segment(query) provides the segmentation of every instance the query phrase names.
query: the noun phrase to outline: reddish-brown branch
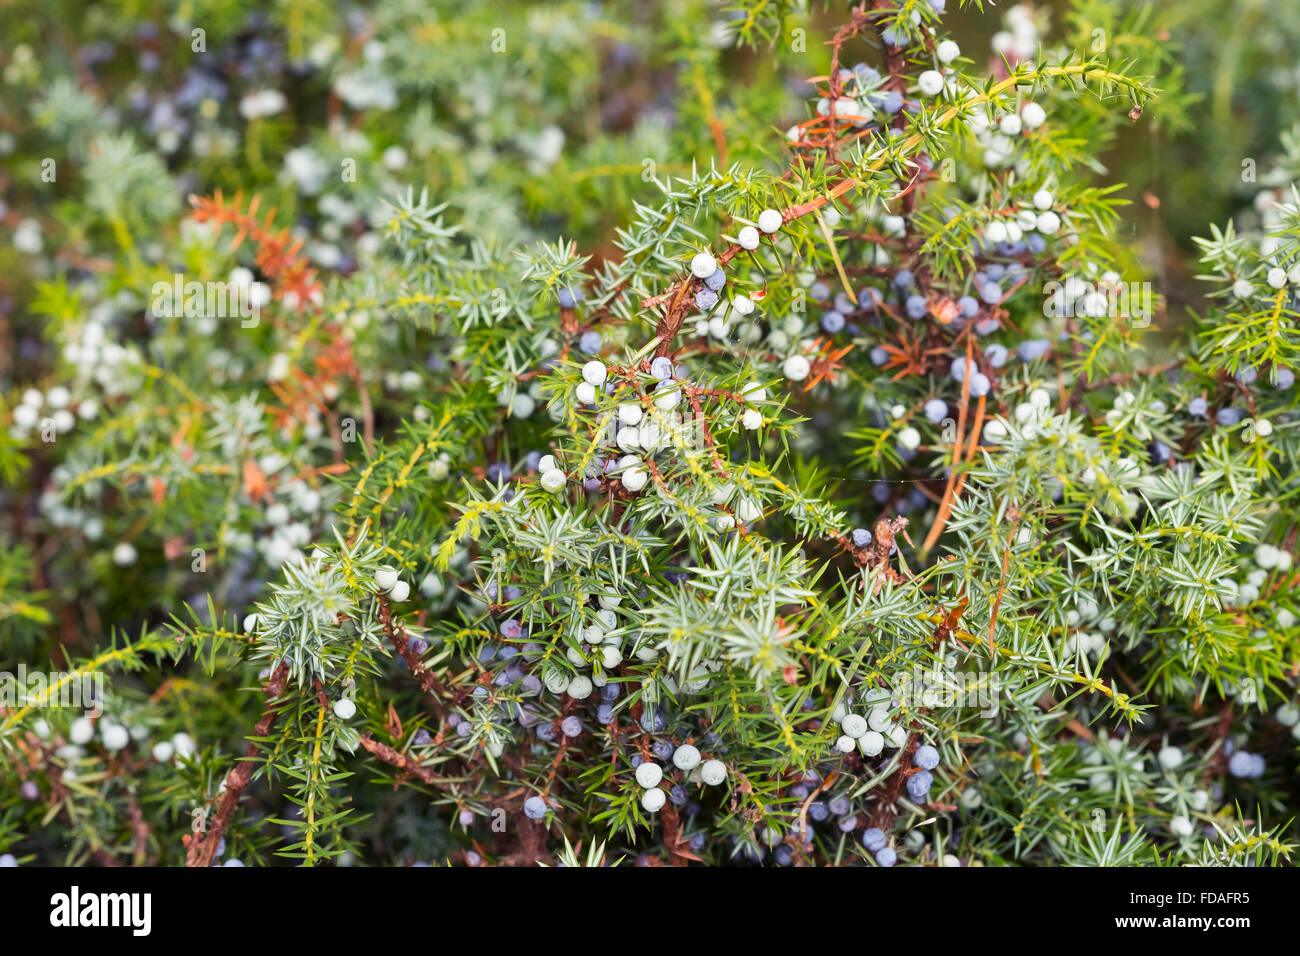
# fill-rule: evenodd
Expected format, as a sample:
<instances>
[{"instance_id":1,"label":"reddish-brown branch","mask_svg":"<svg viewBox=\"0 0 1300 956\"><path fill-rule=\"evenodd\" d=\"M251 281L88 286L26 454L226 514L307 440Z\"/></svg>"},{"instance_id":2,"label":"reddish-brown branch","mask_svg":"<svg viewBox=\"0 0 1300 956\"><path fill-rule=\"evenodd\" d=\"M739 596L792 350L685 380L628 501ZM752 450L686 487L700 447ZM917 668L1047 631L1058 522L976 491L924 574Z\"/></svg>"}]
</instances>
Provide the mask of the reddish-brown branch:
<instances>
[{"instance_id":1,"label":"reddish-brown branch","mask_svg":"<svg viewBox=\"0 0 1300 956\"><path fill-rule=\"evenodd\" d=\"M399 770L403 774L416 777L426 784L437 786L445 782L433 770L407 755L391 747L376 740L368 733L360 736L359 743L369 753Z\"/></svg>"},{"instance_id":2,"label":"reddish-brown branch","mask_svg":"<svg viewBox=\"0 0 1300 956\"><path fill-rule=\"evenodd\" d=\"M188 838L186 866L206 867L211 865L231 817L252 777L259 746L251 741L245 749L243 758L226 778L224 791L219 802L217 811L204 834L195 834ZM277 666L263 686L266 707L251 736L255 738L265 738L273 726L277 715L276 700L283 694L288 676L288 664L283 662Z\"/></svg>"},{"instance_id":3,"label":"reddish-brown branch","mask_svg":"<svg viewBox=\"0 0 1300 956\"><path fill-rule=\"evenodd\" d=\"M390 606L387 596L380 594L379 599L381 623L390 642L404 660L423 691L427 694L440 721L446 718L444 699L449 700L449 695L432 670L426 667L422 659L410 646L410 642L404 628L392 618Z\"/></svg>"}]
</instances>

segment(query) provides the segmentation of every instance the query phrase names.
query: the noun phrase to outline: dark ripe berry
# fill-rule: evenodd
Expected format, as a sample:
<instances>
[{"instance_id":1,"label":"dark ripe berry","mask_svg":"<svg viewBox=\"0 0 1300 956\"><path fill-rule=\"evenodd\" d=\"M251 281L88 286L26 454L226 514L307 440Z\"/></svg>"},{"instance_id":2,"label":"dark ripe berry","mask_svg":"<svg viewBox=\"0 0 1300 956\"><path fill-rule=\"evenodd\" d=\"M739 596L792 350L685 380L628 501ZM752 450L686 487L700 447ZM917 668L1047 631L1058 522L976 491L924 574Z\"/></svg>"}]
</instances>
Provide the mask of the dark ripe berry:
<instances>
[{"instance_id":1,"label":"dark ripe berry","mask_svg":"<svg viewBox=\"0 0 1300 956\"><path fill-rule=\"evenodd\" d=\"M1033 361L1043 357L1049 351L1051 346L1049 341L1045 339L1036 339L1023 341L1017 348L1018 354L1022 361Z\"/></svg>"},{"instance_id":2,"label":"dark ripe berry","mask_svg":"<svg viewBox=\"0 0 1300 956\"><path fill-rule=\"evenodd\" d=\"M933 782L932 775L927 771L921 770L907 778L906 787L909 795L917 803L925 802Z\"/></svg>"},{"instance_id":3,"label":"dark ripe berry","mask_svg":"<svg viewBox=\"0 0 1300 956\"><path fill-rule=\"evenodd\" d=\"M918 748L914 756L914 765L922 769L927 771L935 769L939 763L939 755L937 749L929 745L924 745Z\"/></svg>"}]
</instances>

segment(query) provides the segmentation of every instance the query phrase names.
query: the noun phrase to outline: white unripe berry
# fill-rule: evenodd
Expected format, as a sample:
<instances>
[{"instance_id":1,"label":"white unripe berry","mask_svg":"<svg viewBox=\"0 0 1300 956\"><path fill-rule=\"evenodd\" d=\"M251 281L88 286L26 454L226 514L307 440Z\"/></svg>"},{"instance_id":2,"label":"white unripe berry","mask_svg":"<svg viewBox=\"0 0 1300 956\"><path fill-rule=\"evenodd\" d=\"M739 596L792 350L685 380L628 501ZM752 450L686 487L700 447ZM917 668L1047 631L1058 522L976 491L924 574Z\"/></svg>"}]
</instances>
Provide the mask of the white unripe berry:
<instances>
[{"instance_id":1,"label":"white unripe berry","mask_svg":"<svg viewBox=\"0 0 1300 956\"><path fill-rule=\"evenodd\" d=\"M552 469L541 474L540 483L544 490L551 493L557 493L564 487L566 480L565 474L557 469Z\"/></svg>"},{"instance_id":2,"label":"white unripe berry","mask_svg":"<svg viewBox=\"0 0 1300 956\"><path fill-rule=\"evenodd\" d=\"M1277 721L1284 726L1295 727L1300 720L1300 708L1293 704L1289 704L1279 707L1275 714Z\"/></svg>"},{"instance_id":3,"label":"white unripe berry","mask_svg":"<svg viewBox=\"0 0 1300 956\"><path fill-rule=\"evenodd\" d=\"M1054 198L1051 192L1046 189L1040 189L1034 195L1032 200L1034 205L1038 210L1043 211L1050 210L1053 204Z\"/></svg>"},{"instance_id":4,"label":"white unripe berry","mask_svg":"<svg viewBox=\"0 0 1300 956\"><path fill-rule=\"evenodd\" d=\"M872 730L863 735L859 740L862 751L866 756L877 756L883 751L884 745L884 738L882 734L876 731Z\"/></svg>"},{"instance_id":5,"label":"white unripe berry","mask_svg":"<svg viewBox=\"0 0 1300 956\"><path fill-rule=\"evenodd\" d=\"M31 429L36 425L39 419L39 412L37 407L26 404L20 404L14 409L13 416L14 424L21 429Z\"/></svg>"},{"instance_id":6,"label":"white unripe berry","mask_svg":"<svg viewBox=\"0 0 1300 956\"><path fill-rule=\"evenodd\" d=\"M114 563L120 567L128 567L134 564L137 560L138 554L134 546L127 542L121 542L115 546L112 555Z\"/></svg>"},{"instance_id":7,"label":"white unripe berry","mask_svg":"<svg viewBox=\"0 0 1300 956\"><path fill-rule=\"evenodd\" d=\"M1002 133L1009 136L1014 136L1019 134L1022 130L1022 121L1020 117L1014 114L1009 114L1002 117L999 123L999 127Z\"/></svg>"},{"instance_id":8,"label":"white unripe berry","mask_svg":"<svg viewBox=\"0 0 1300 956\"><path fill-rule=\"evenodd\" d=\"M919 446L921 442L921 436L917 429L909 426L900 430L897 437L899 445L908 450L916 450Z\"/></svg>"},{"instance_id":9,"label":"white unripe berry","mask_svg":"<svg viewBox=\"0 0 1300 956\"><path fill-rule=\"evenodd\" d=\"M1184 757L1183 753L1178 747L1172 746L1165 746L1157 753L1157 761L1162 768L1170 771L1175 770L1182 764Z\"/></svg>"},{"instance_id":10,"label":"white unripe berry","mask_svg":"<svg viewBox=\"0 0 1300 956\"><path fill-rule=\"evenodd\" d=\"M749 316L754 310L755 306L753 300L744 295L736 295L731 304L734 311L743 316Z\"/></svg>"},{"instance_id":11,"label":"white unripe berry","mask_svg":"<svg viewBox=\"0 0 1300 956\"><path fill-rule=\"evenodd\" d=\"M94 737L94 727L91 721L87 718L82 717L74 721L69 730L69 740L74 744L80 745L88 743Z\"/></svg>"},{"instance_id":12,"label":"white unripe berry","mask_svg":"<svg viewBox=\"0 0 1300 956\"><path fill-rule=\"evenodd\" d=\"M741 247L747 250L753 250L757 248L760 242L760 233L754 226L744 226L740 231L738 235L738 242Z\"/></svg>"},{"instance_id":13,"label":"white unripe berry","mask_svg":"<svg viewBox=\"0 0 1300 956\"><path fill-rule=\"evenodd\" d=\"M640 429L629 427L623 427L618 431L616 441L619 448L627 452L632 452L637 450L641 447L640 434Z\"/></svg>"},{"instance_id":14,"label":"white unripe berry","mask_svg":"<svg viewBox=\"0 0 1300 956\"><path fill-rule=\"evenodd\" d=\"M783 373L788 380L796 382L804 380L811 371L810 363L803 355L792 355L783 362Z\"/></svg>"},{"instance_id":15,"label":"white unripe berry","mask_svg":"<svg viewBox=\"0 0 1300 956\"><path fill-rule=\"evenodd\" d=\"M736 507L736 514L739 519L746 524L751 524L759 520L762 516L762 511L755 502L747 498L742 498L738 503Z\"/></svg>"},{"instance_id":16,"label":"white unripe berry","mask_svg":"<svg viewBox=\"0 0 1300 956\"><path fill-rule=\"evenodd\" d=\"M1021 110L1021 118L1024 124L1027 129L1035 129L1042 125L1046 119L1046 113L1042 106L1036 103L1031 102L1026 104Z\"/></svg>"},{"instance_id":17,"label":"white unripe berry","mask_svg":"<svg viewBox=\"0 0 1300 956\"><path fill-rule=\"evenodd\" d=\"M659 789L651 789L646 791L642 794L641 803L644 810L650 813L656 813L662 809L666 801L666 796L663 790Z\"/></svg>"},{"instance_id":18,"label":"white unripe berry","mask_svg":"<svg viewBox=\"0 0 1300 956\"><path fill-rule=\"evenodd\" d=\"M617 646L613 644L608 644L603 647L601 651L602 657L602 664L606 670L612 670L618 666L622 661L623 657L621 652Z\"/></svg>"},{"instance_id":19,"label":"white unripe berry","mask_svg":"<svg viewBox=\"0 0 1300 956\"><path fill-rule=\"evenodd\" d=\"M703 763L700 768L700 780L708 786L716 786L722 784L727 776L727 770L725 765L721 760L713 759Z\"/></svg>"},{"instance_id":20,"label":"white unripe berry","mask_svg":"<svg viewBox=\"0 0 1300 956\"><path fill-rule=\"evenodd\" d=\"M578 699L585 699L593 692L593 685L591 680L585 676L581 675L576 675L567 684L566 691L571 698Z\"/></svg>"},{"instance_id":21,"label":"white unripe berry","mask_svg":"<svg viewBox=\"0 0 1300 956\"><path fill-rule=\"evenodd\" d=\"M595 404L596 400L596 392L595 387L588 382L583 381L576 386L575 392L578 402L585 405Z\"/></svg>"},{"instance_id":22,"label":"white unripe berry","mask_svg":"<svg viewBox=\"0 0 1300 956\"><path fill-rule=\"evenodd\" d=\"M688 744L683 744L674 751L672 759L675 766L684 771L693 770L701 761L700 751L695 746Z\"/></svg>"},{"instance_id":23,"label":"white unripe berry","mask_svg":"<svg viewBox=\"0 0 1300 956\"><path fill-rule=\"evenodd\" d=\"M846 734L838 737L835 746L837 750L843 753L851 753L857 748L857 741Z\"/></svg>"},{"instance_id":24,"label":"white unripe berry","mask_svg":"<svg viewBox=\"0 0 1300 956\"><path fill-rule=\"evenodd\" d=\"M940 62L944 64L949 64L960 55L960 48L958 44L951 40L943 40L935 48L936 55Z\"/></svg>"},{"instance_id":25,"label":"white unripe berry","mask_svg":"<svg viewBox=\"0 0 1300 956\"><path fill-rule=\"evenodd\" d=\"M663 411L669 411L676 407L680 402L682 394L680 388L669 388L671 389L656 390L654 402L655 406Z\"/></svg>"},{"instance_id":26,"label":"white unripe berry","mask_svg":"<svg viewBox=\"0 0 1300 956\"><path fill-rule=\"evenodd\" d=\"M624 424L632 426L639 424L643 416L643 410L639 405L632 403L627 403L618 407L618 419Z\"/></svg>"},{"instance_id":27,"label":"white unripe berry","mask_svg":"<svg viewBox=\"0 0 1300 956\"><path fill-rule=\"evenodd\" d=\"M717 263L714 257L708 252L700 252L694 256L691 262L690 267L692 274L698 278L703 279L707 278L713 274L717 268ZM597 382L595 384L601 384Z\"/></svg>"},{"instance_id":28,"label":"white unripe berry","mask_svg":"<svg viewBox=\"0 0 1300 956\"><path fill-rule=\"evenodd\" d=\"M851 117L856 117L861 115L861 111L856 101L850 97L841 97L834 102L836 118Z\"/></svg>"},{"instance_id":29,"label":"white unripe berry","mask_svg":"<svg viewBox=\"0 0 1300 956\"><path fill-rule=\"evenodd\" d=\"M642 788L647 790L657 787L663 778L662 768L656 763L645 761L636 768L635 775L637 782Z\"/></svg>"},{"instance_id":30,"label":"white unripe berry","mask_svg":"<svg viewBox=\"0 0 1300 956\"><path fill-rule=\"evenodd\" d=\"M866 718L859 714L847 714L840 722L843 733L849 737L855 739L863 737L868 731L868 724Z\"/></svg>"},{"instance_id":31,"label":"white unripe berry","mask_svg":"<svg viewBox=\"0 0 1300 956\"><path fill-rule=\"evenodd\" d=\"M1041 213L1037 219L1037 225L1038 231L1046 235L1051 235L1056 233L1060 227L1060 221L1059 217L1056 213L1049 210Z\"/></svg>"},{"instance_id":32,"label":"white unripe berry","mask_svg":"<svg viewBox=\"0 0 1300 956\"><path fill-rule=\"evenodd\" d=\"M169 762L172 758L174 754L174 749L171 743L166 741L160 741L153 746L152 751L153 758L156 762L163 763Z\"/></svg>"},{"instance_id":33,"label":"white unripe berry","mask_svg":"<svg viewBox=\"0 0 1300 956\"><path fill-rule=\"evenodd\" d=\"M1179 815L1172 817L1169 826L1170 830L1174 835L1182 837L1189 836L1194 832L1195 828L1193 823L1185 816Z\"/></svg>"},{"instance_id":34,"label":"white unripe berry","mask_svg":"<svg viewBox=\"0 0 1300 956\"><path fill-rule=\"evenodd\" d=\"M193 754L195 750L195 744L192 738L186 732L178 732L171 737L171 742L175 755L183 759L187 758Z\"/></svg>"},{"instance_id":35,"label":"white unripe berry","mask_svg":"<svg viewBox=\"0 0 1300 956\"><path fill-rule=\"evenodd\" d=\"M918 87L921 93L928 96L936 96L944 89L944 82L942 74L935 70L928 70L921 73L918 79Z\"/></svg>"},{"instance_id":36,"label":"white unripe berry","mask_svg":"<svg viewBox=\"0 0 1300 956\"><path fill-rule=\"evenodd\" d=\"M593 386L600 386L606 381L607 375L607 370L605 365L601 362L597 360L592 360L584 364L582 371L582 376L585 382Z\"/></svg>"},{"instance_id":37,"label":"white unripe berry","mask_svg":"<svg viewBox=\"0 0 1300 956\"><path fill-rule=\"evenodd\" d=\"M644 488L648 480L648 474L644 469L638 468L632 468L622 473L621 478L622 484L628 491L637 492Z\"/></svg>"},{"instance_id":38,"label":"white unripe berry","mask_svg":"<svg viewBox=\"0 0 1300 956\"><path fill-rule=\"evenodd\" d=\"M762 413L755 409L748 409L742 414L741 421L743 427L748 430L757 430L762 426L763 420Z\"/></svg>"},{"instance_id":39,"label":"white unripe berry","mask_svg":"<svg viewBox=\"0 0 1300 956\"><path fill-rule=\"evenodd\" d=\"M1232 289L1233 293L1239 298L1247 298L1251 296L1253 292L1253 286L1248 279L1239 279L1234 282Z\"/></svg>"},{"instance_id":40,"label":"white unripe berry","mask_svg":"<svg viewBox=\"0 0 1300 956\"><path fill-rule=\"evenodd\" d=\"M1279 267L1274 267L1269 270L1267 274L1267 283L1274 289L1280 289L1287 283L1287 276L1285 270Z\"/></svg>"},{"instance_id":41,"label":"white unripe berry","mask_svg":"<svg viewBox=\"0 0 1300 956\"><path fill-rule=\"evenodd\" d=\"M407 601L410 595L410 585L405 581L398 580L394 585L390 592L390 597L393 602L401 603Z\"/></svg>"},{"instance_id":42,"label":"white unripe berry","mask_svg":"<svg viewBox=\"0 0 1300 956\"><path fill-rule=\"evenodd\" d=\"M129 733L126 728L118 724L104 723L101 727L101 735L105 748L110 751L115 752L126 747L130 739Z\"/></svg>"},{"instance_id":43,"label":"white unripe berry","mask_svg":"<svg viewBox=\"0 0 1300 956\"><path fill-rule=\"evenodd\" d=\"M1006 224L1000 221L994 221L989 223L985 231L985 238L988 243L999 243L1007 241L1008 235Z\"/></svg>"},{"instance_id":44,"label":"white unripe berry","mask_svg":"<svg viewBox=\"0 0 1300 956\"><path fill-rule=\"evenodd\" d=\"M518 418L527 418L531 416L536 409L536 401L527 393L521 392L516 395L511 404L511 415Z\"/></svg>"},{"instance_id":45,"label":"white unripe berry","mask_svg":"<svg viewBox=\"0 0 1300 956\"><path fill-rule=\"evenodd\" d=\"M540 475L557 468L557 464L553 455L548 454L543 456L538 460L537 469Z\"/></svg>"},{"instance_id":46,"label":"white unripe berry","mask_svg":"<svg viewBox=\"0 0 1300 956\"><path fill-rule=\"evenodd\" d=\"M1262 438L1267 438L1273 433L1273 426L1269 420L1260 418L1255 421L1255 430L1257 435Z\"/></svg>"},{"instance_id":47,"label":"white unripe berry","mask_svg":"<svg viewBox=\"0 0 1300 956\"><path fill-rule=\"evenodd\" d=\"M350 720L355 714L357 709L354 701L350 698L344 697L335 702L333 706L333 711L336 717L342 720Z\"/></svg>"},{"instance_id":48,"label":"white unripe berry","mask_svg":"<svg viewBox=\"0 0 1300 956\"><path fill-rule=\"evenodd\" d=\"M766 233L771 234L777 232L781 227L783 223L783 217L779 211L772 209L765 209L759 214L757 222L759 229Z\"/></svg>"}]
</instances>

